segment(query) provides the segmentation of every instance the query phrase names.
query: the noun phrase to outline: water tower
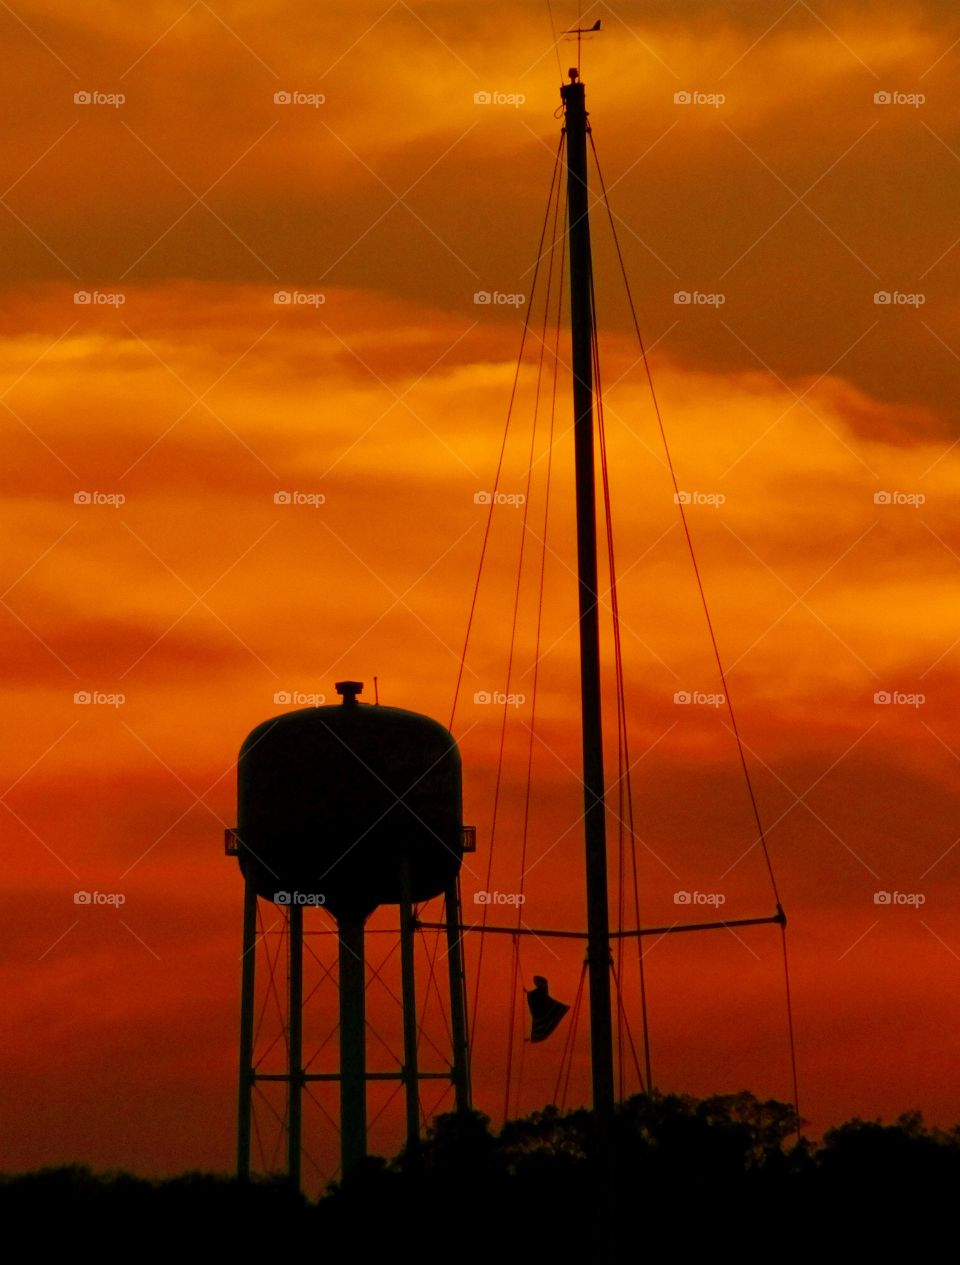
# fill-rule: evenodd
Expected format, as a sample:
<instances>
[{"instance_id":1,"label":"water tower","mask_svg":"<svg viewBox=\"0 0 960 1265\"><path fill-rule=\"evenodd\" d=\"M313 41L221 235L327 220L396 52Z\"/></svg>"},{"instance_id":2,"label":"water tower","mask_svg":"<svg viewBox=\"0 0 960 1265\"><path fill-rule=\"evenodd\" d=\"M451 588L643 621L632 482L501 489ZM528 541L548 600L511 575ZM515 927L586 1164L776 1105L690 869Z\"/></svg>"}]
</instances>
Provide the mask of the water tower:
<instances>
[{"instance_id":1,"label":"water tower","mask_svg":"<svg viewBox=\"0 0 960 1265\"><path fill-rule=\"evenodd\" d=\"M244 741L238 759L238 822L228 834L227 851L238 858L245 885L243 935L237 1173L244 1178L250 1173L253 1093L257 1080L283 1081L287 1090L287 1165L291 1180L300 1187L302 1093L309 1080L340 1081L341 1174L347 1174L366 1154L366 1105L368 1080L396 1079L404 1082L408 1146L420 1140L420 1079L443 1077L453 1082L457 1110L470 1109L467 1027L458 879L464 848L460 754L451 732L432 719L411 711L358 701L363 684L346 680L335 685L342 703L288 712L259 724ZM365 922L380 905L399 906L403 1065L389 1071L368 1071L366 1055ZM260 1075L254 1063L254 1009L257 951L257 912L260 899L286 908L289 920L287 1066L281 1075ZM441 1072L419 1071L414 945L416 905L442 894L445 902L451 1047L449 1066ZM305 909L311 917L336 919L338 941L339 1067L336 1073L311 1073L303 1067L303 942Z\"/></svg>"}]
</instances>

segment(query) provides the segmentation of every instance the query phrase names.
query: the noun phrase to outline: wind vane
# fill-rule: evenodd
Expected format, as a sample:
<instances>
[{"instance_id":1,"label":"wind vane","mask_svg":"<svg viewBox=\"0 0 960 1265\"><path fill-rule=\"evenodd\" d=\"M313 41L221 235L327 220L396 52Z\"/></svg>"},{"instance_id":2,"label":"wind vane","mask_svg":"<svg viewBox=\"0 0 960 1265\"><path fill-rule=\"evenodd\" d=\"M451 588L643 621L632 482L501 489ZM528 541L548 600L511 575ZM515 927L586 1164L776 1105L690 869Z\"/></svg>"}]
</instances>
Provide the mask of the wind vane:
<instances>
[{"instance_id":1,"label":"wind vane","mask_svg":"<svg viewBox=\"0 0 960 1265\"><path fill-rule=\"evenodd\" d=\"M592 34L601 30L601 21L598 19L590 28L573 28L563 33L570 36L576 35L578 47L577 64L579 70L581 59L581 39L583 34Z\"/></svg>"}]
</instances>

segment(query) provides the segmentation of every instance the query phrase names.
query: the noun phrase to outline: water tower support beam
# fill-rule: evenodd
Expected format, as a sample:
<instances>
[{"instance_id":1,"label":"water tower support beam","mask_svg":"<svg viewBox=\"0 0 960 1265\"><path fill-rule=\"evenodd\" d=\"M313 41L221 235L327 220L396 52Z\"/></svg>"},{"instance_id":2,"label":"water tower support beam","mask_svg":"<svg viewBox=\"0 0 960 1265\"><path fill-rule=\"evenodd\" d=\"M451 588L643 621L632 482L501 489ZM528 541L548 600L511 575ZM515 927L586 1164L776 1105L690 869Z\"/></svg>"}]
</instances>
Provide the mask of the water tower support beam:
<instances>
[{"instance_id":1,"label":"water tower support beam","mask_svg":"<svg viewBox=\"0 0 960 1265\"><path fill-rule=\"evenodd\" d=\"M291 903L288 913L288 1011L289 1021L288 1066L288 1177L293 1188L299 1192L301 1181L301 1153L303 1076L302 1057L303 961L303 906Z\"/></svg>"},{"instance_id":2,"label":"water tower support beam","mask_svg":"<svg viewBox=\"0 0 960 1265\"><path fill-rule=\"evenodd\" d=\"M346 1177L366 1156L366 1092L364 919L344 916L339 921L340 1082L341 1128L341 1177Z\"/></svg>"},{"instance_id":3,"label":"water tower support beam","mask_svg":"<svg viewBox=\"0 0 960 1265\"><path fill-rule=\"evenodd\" d=\"M454 878L445 888L445 912L451 1017L453 1072L456 1108L458 1112L471 1111L471 1093L463 943L463 933L461 929L461 912L459 878Z\"/></svg>"},{"instance_id":4,"label":"water tower support beam","mask_svg":"<svg viewBox=\"0 0 960 1265\"><path fill-rule=\"evenodd\" d=\"M407 1149L411 1154L418 1148L420 1140L420 1109L417 1047L418 1041L415 982L414 939L414 921L411 894L411 879L409 857L404 857L401 863L400 882L401 891L400 914L401 985L403 1020L404 1060L403 1072L405 1084Z\"/></svg>"},{"instance_id":5,"label":"water tower support beam","mask_svg":"<svg viewBox=\"0 0 960 1265\"><path fill-rule=\"evenodd\" d=\"M257 893L252 877L245 878L241 986L240 1049L238 1115L237 1172L239 1179L246 1180L250 1175L253 1074L253 1059L256 947Z\"/></svg>"}]
</instances>

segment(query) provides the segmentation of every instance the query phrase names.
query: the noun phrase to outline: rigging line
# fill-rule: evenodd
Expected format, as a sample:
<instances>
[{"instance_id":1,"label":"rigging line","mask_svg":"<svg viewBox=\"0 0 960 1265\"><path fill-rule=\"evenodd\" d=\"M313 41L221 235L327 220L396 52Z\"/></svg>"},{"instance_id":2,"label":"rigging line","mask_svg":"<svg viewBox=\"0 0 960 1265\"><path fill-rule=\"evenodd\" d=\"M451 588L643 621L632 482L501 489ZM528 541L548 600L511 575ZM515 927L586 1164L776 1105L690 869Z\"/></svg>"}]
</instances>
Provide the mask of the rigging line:
<instances>
[{"instance_id":1,"label":"rigging line","mask_svg":"<svg viewBox=\"0 0 960 1265\"><path fill-rule=\"evenodd\" d=\"M594 141L591 132L590 142L633 322L673 486L700 597L733 731L755 823L774 897L779 908L781 903L767 843L736 717L696 555L683 503L680 499L680 490L643 340L641 333L623 256Z\"/></svg>"},{"instance_id":2,"label":"rigging line","mask_svg":"<svg viewBox=\"0 0 960 1265\"><path fill-rule=\"evenodd\" d=\"M556 153L549 195L537 250L537 261L531 285L530 300L526 309L516 367L508 407L502 442L497 464L490 504L486 520L475 586L471 602L448 728L452 731L458 703L486 553L489 541L496 498L506 447L512 413L516 396L540 264L540 258L554 194L554 184L558 182L563 138L562 133Z\"/></svg>"},{"instance_id":3,"label":"rigging line","mask_svg":"<svg viewBox=\"0 0 960 1265\"><path fill-rule=\"evenodd\" d=\"M641 921L636 837L628 722L627 718L622 646L622 632L616 574L612 509L606 441L605 420L601 401L599 415L601 430L601 456L611 584L611 608L614 630L616 674L618 705L618 731L622 739L622 767L618 771L621 793L626 802L625 811L621 813L619 832L622 840L624 829L629 834L631 861L633 901L635 924L639 929ZM652 1086L652 1074L646 982L645 953L639 935L637 941L642 1033L647 1086ZM617 961L619 966L621 944L617 943ZM621 867L621 884L623 881L623 867ZM621 926L622 931L622 903L621 899Z\"/></svg>"},{"instance_id":4,"label":"rigging line","mask_svg":"<svg viewBox=\"0 0 960 1265\"><path fill-rule=\"evenodd\" d=\"M533 469L546 345L545 339L547 323L549 319L555 256L551 253L547 282L533 414L520 552L518 566L506 692L509 693L520 591ZM505 1084L504 1119L509 1118L509 1101L512 1073L512 1060L516 1010L519 961L519 938L513 940L513 962L506 1079ZM528 761L522 832L519 883L519 892L524 892L525 865L528 837L530 800L532 777L533 736L532 732L528 748ZM541 586L538 598L538 610L536 648L538 653L542 618L544 544L541 550ZM535 675L532 690L531 728L535 726L537 690L537 679ZM555 206L554 230L555 232L561 199L558 194ZM502 735L506 732L507 704L504 704ZM517 928L522 924L521 905L517 903ZM498 766L497 791L500 784L500 770Z\"/></svg>"},{"instance_id":5,"label":"rigging line","mask_svg":"<svg viewBox=\"0 0 960 1265\"><path fill-rule=\"evenodd\" d=\"M527 473L527 492L524 502L517 575L501 725L485 883L489 892L492 875L509 706L508 699L514 654L524 552L529 511L529 493L533 464L531 458ZM509 425L516 396L524 347L532 316L540 265L539 259L531 287L530 299L523 323L523 332L495 484L490 506L470 617L472 623L493 513ZM481 937L478 954L472 1005L473 1029L469 1039L469 1052L472 1057L479 1021L479 1008L485 940ZM559 147L538 249L542 249L553 202L555 187L558 200L561 182L559 178ZM490 906L484 903L480 927L486 926ZM466 644L458 678L458 694L466 656ZM534 436L537 421L534 417Z\"/></svg>"},{"instance_id":6,"label":"rigging line","mask_svg":"<svg viewBox=\"0 0 960 1265\"><path fill-rule=\"evenodd\" d=\"M571 1027L571 1035L565 1081L563 1086L560 1105L562 1110L566 1108L567 1098L575 1050L576 1035L582 1006L582 1001L588 965L585 959L582 971L573 1020Z\"/></svg>"},{"instance_id":7,"label":"rigging line","mask_svg":"<svg viewBox=\"0 0 960 1265\"><path fill-rule=\"evenodd\" d=\"M629 1024L629 1020L624 1002L620 976L615 967L613 967L613 974L616 987L619 1008L623 1013L624 1024L626 1029L628 1041L639 1083L641 1092L645 1091L644 1081L639 1062L635 1045Z\"/></svg>"},{"instance_id":8,"label":"rigging line","mask_svg":"<svg viewBox=\"0 0 960 1265\"><path fill-rule=\"evenodd\" d=\"M559 1105L567 1058L572 1063L576 1032L587 969L587 964L584 960L574 1002L571 1010L570 1023L567 1029L556 1082L551 1102L555 1105ZM565 1098L566 1091L565 1086L562 1091Z\"/></svg>"},{"instance_id":9,"label":"rigging line","mask_svg":"<svg viewBox=\"0 0 960 1265\"><path fill-rule=\"evenodd\" d=\"M642 1031L647 1092L652 1093L654 1086L652 1075L652 1064L646 983L645 960L645 952L642 942L642 938L637 936L637 943ZM630 793L631 851L636 926L640 927L639 888L639 878L635 835L632 826L633 818L632 789Z\"/></svg>"},{"instance_id":10,"label":"rigging line","mask_svg":"<svg viewBox=\"0 0 960 1265\"><path fill-rule=\"evenodd\" d=\"M788 1028L794 1106L796 1113L796 1134L799 1142L802 1138L802 1122L800 1114L797 1064L792 1001L786 933L786 924L784 919L781 923L781 930Z\"/></svg>"},{"instance_id":11,"label":"rigging line","mask_svg":"<svg viewBox=\"0 0 960 1265\"><path fill-rule=\"evenodd\" d=\"M757 830L780 920L782 943L789 1046L794 1107L797 1114L797 1137L803 1137L800 1113L795 1033L786 934L786 922L755 794L718 646L683 504L678 495L678 506L718 669ZM675 493L679 494L679 487L642 337L627 273L592 133L590 142L614 241L654 408ZM648 1061L648 1086L653 1090ZM642 972L643 955L641 950L640 964ZM645 1022L644 1033L646 1039L647 1027Z\"/></svg>"},{"instance_id":12,"label":"rigging line","mask_svg":"<svg viewBox=\"0 0 960 1265\"><path fill-rule=\"evenodd\" d=\"M528 468L513 607L502 716L501 721L489 848L485 882L488 892L491 884L495 841L500 804L509 707L508 700L513 669L527 528L533 463L531 458ZM479 1021L479 1005L484 943L481 936L473 1000L474 1028L474 1039ZM480 927L486 927L489 905L484 903ZM536 421L535 415L531 438L531 447L535 441Z\"/></svg>"},{"instance_id":13,"label":"rigging line","mask_svg":"<svg viewBox=\"0 0 960 1265\"><path fill-rule=\"evenodd\" d=\"M635 926L641 927L634 809L622 645L622 625L620 614L614 539L614 532L599 347L594 280L591 271L590 282L590 298L594 316L593 327L593 351L606 538L610 584L610 606L613 629L618 716L618 802L620 809L618 820L618 838L620 846L620 889L618 895L619 931L623 931L623 843L624 829L629 833L632 865ZM637 940L642 1029L647 1087L652 1087L652 1076L644 953L639 935ZM618 1040L620 1047L620 1066L622 1078L622 1038L618 1022ZM616 961L620 966L622 945L618 939Z\"/></svg>"},{"instance_id":14,"label":"rigging line","mask_svg":"<svg viewBox=\"0 0 960 1265\"><path fill-rule=\"evenodd\" d=\"M500 803L509 708L508 700L513 670L521 592L533 465L532 457L536 436L537 421L535 408L533 425L531 431L531 455L529 459L524 501L509 647L494 793L490 840L486 876L486 887L489 892L492 876L493 858ZM483 955L483 940L481 939L473 1001L474 1025L474 1037L479 1018L479 1000ZM485 927L490 906L484 903L480 926ZM537 393L540 385L538 374Z\"/></svg>"},{"instance_id":15,"label":"rigging line","mask_svg":"<svg viewBox=\"0 0 960 1265\"><path fill-rule=\"evenodd\" d=\"M581 977L578 983L577 992L571 1009L570 1022L564 1033L564 1039L557 1071L557 1076L552 1096L550 1101L554 1106L558 1105L561 1087L570 1039L571 1030L575 1022L584 972L581 970Z\"/></svg>"},{"instance_id":16,"label":"rigging line","mask_svg":"<svg viewBox=\"0 0 960 1265\"><path fill-rule=\"evenodd\" d=\"M623 747L624 719L621 661L619 639L620 628L616 586L616 573L613 549L613 534L606 447L598 329L596 298L592 266L589 272L589 296L591 312L591 355L594 384L594 394L601 463L607 560L610 580L609 586L615 654L617 711L618 810L617 815L617 852L618 868L617 891L617 930L623 932L624 895L623 886L624 860L625 768ZM625 1071L623 1054L624 1040L622 1000L617 1007L617 1054L618 1098L623 1100ZM622 939L618 938L611 961L614 978L622 960L623 948Z\"/></svg>"},{"instance_id":17,"label":"rigging line","mask_svg":"<svg viewBox=\"0 0 960 1265\"><path fill-rule=\"evenodd\" d=\"M594 393L601 462L605 526L605 538L610 584L611 607L615 653L617 709L618 810L617 815L618 833L617 930L622 932L624 895L623 888L624 854L625 772L623 744L625 719L623 704L622 662L620 652L620 626L616 586L616 573L613 549L613 535L604 421L604 398L601 376L596 298L592 266L589 271L589 296L591 312L591 353L594 381ZM624 1098L623 1011L622 1000L617 1009L617 1048L618 1098ZM623 953L622 940L618 938L611 963L615 978Z\"/></svg>"},{"instance_id":18,"label":"rigging line","mask_svg":"<svg viewBox=\"0 0 960 1265\"><path fill-rule=\"evenodd\" d=\"M515 1098L514 1111L517 1117L520 1113L521 1094L523 1083L523 1077L525 1066L526 1049L527 1045L526 1041L521 1041L520 1046L519 1066L517 1080L517 1088ZM526 992L526 982L522 980L524 995Z\"/></svg>"},{"instance_id":19,"label":"rigging line","mask_svg":"<svg viewBox=\"0 0 960 1265\"><path fill-rule=\"evenodd\" d=\"M512 1079L513 1050L515 1038L518 1002L517 983L519 956L519 937L514 937L511 942L512 948L512 985L508 1024L507 1042L508 1046L504 1096L503 1119L505 1124L509 1118L509 1104Z\"/></svg>"},{"instance_id":20,"label":"rigging line","mask_svg":"<svg viewBox=\"0 0 960 1265\"><path fill-rule=\"evenodd\" d=\"M547 538L557 389L557 361L554 357L554 366L550 421L547 449L547 463L541 543L533 679L520 859L519 892L524 894L532 786L532 774L539 674L539 659L542 630ZM553 288L555 252L551 252L547 278L534 405L534 419L531 436L530 459L527 475L527 504L534 465L535 444L547 345L546 339ZM516 1021L518 976L520 971L520 942L518 937L513 940L511 999L504 1104L504 1120L508 1120ZM565 241L561 241L559 281L557 291L557 317L555 345L559 346L562 305L563 269ZM562 199L559 189L554 208L553 235L555 242ZM522 906L518 900L516 920L518 930L522 922ZM526 502L523 529L526 535ZM520 576L518 569L518 593Z\"/></svg>"},{"instance_id":21,"label":"rigging line","mask_svg":"<svg viewBox=\"0 0 960 1265\"><path fill-rule=\"evenodd\" d=\"M612 612L615 649L615 666L617 709L618 812L617 835L617 930L622 932L624 928L625 886L625 839L628 808L627 790L630 785L630 769L625 749L626 725L623 676L619 640L619 615L615 593L615 566L612 541L612 524L606 451L599 378L599 348L594 338L595 378L597 385L598 409L608 560L613 601ZM618 1007L617 1018L618 1096L621 1101L625 1098L624 1012L622 998ZM615 978L621 970L625 948L622 937L617 939L611 963Z\"/></svg>"},{"instance_id":22,"label":"rigging line","mask_svg":"<svg viewBox=\"0 0 960 1265\"><path fill-rule=\"evenodd\" d=\"M559 51L559 38L550 0L546 0L552 35L554 51L556 56L558 70L561 82L563 82L563 71Z\"/></svg>"},{"instance_id":23,"label":"rigging line","mask_svg":"<svg viewBox=\"0 0 960 1265\"><path fill-rule=\"evenodd\" d=\"M560 350L566 255L566 237L562 236L561 242L560 269L557 292L557 318L553 356L554 369L552 383L551 407L546 479L546 498L543 528L543 551L541 563L540 591L542 596L545 588L545 571L547 551L547 529L549 518L549 506L552 483L552 462L556 430L556 422L559 382ZM520 1067L517 1092L517 1111L519 1106L526 1052L526 1042L521 1044ZM535 659L534 676L536 681L540 662L540 630L538 625L537 655ZM565 223L567 213L567 195L564 187L562 216ZM522 989L527 992L527 982L520 962ZM533 736L531 731L531 748ZM533 693L536 697L536 686Z\"/></svg>"},{"instance_id":24,"label":"rigging line","mask_svg":"<svg viewBox=\"0 0 960 1265\"><path fill-rule=\"evenodd\" d=\"M617 859L617 929L622 930L624 925L625 885L625 834L623 822L626 813L623 744L623 727L621 709L618 702L617 715L618 804ZM618 1074L618 1098L622 1101L625 1095L625 1077L623 1041L623 1007L622 1000L618 1007L617 1040ZM621 969L624 949L622 939L618 939L615 946L612 964L617 972Z\"/></svg>"}]
</instances>

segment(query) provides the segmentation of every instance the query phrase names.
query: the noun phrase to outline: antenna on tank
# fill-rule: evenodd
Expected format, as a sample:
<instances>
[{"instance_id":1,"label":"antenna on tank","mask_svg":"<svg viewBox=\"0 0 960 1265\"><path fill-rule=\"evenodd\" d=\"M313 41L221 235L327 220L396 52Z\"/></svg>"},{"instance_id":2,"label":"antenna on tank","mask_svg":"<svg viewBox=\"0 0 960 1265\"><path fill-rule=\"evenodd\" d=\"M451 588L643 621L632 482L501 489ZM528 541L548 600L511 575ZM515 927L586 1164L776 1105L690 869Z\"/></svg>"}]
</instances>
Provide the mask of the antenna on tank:
<instances>
[{"instance_id":1,"label":"antenna on tank","mask_svg":"<svg viewBox=\"0 0 960 1265\"><path fill-rule=\"evenodd\" d=\"M375 705L379 705L378 677L374 676L373 680L374 682L375 700Z\"/></svg>"}]
</instances>

